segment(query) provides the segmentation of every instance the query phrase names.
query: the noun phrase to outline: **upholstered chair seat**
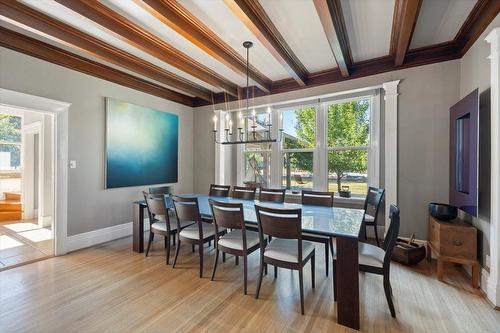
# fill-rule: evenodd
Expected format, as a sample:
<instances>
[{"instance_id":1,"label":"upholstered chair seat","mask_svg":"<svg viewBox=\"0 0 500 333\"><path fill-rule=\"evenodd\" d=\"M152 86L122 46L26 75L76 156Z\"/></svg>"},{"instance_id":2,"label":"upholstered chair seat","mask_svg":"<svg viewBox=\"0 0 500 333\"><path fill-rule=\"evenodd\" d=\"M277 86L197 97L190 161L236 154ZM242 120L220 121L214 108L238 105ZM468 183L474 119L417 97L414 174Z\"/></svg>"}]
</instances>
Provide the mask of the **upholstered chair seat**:
<instances>
[{"instance_id":1,"label":"upholstered chair seat","mask_svg":"<svg viewBox=\"0 0 500 333\"><path fill-rule=\"evenodd\" d=\"M298 239L288 239L274 238L268 245L265 250L264 255L265 257L286 262L297 263L299 262L297 247L298 249ZM313 243L306 241L302 241L302 257L304 258L313 252L315 248Z\"/></svg>"},{"instance_id":2,"label":"upholstered chair seat","mask_svg":"<svg viewBox=\"0 0 500 333\"><path fill-rule=\"evenodd\" d=\"M369 222L373 223L375 220L374 216L367 214L364 215L364 220L365 222Z\"/></svg>"},{"instance_id":3,"label":"upholstered chair seat","mask_svg":"<svg viewBox=\"0 0 500 333\"><path fill-rule=\"evenodd\" d=\"M385 252L383 249L377 246L365 243L358 243L358 248L359 264L362 265L381 268L383 267ZM336 249L334 255L334 259L336 259Z\"/></svg>"},{"instance_id":4,"label":"upholstered chair seat","mask_svg":"<svg viewBox=\"0 0 500 333\"><path fill-rule=\"evenodd\" d=\"M243 250L243 238L241 229L236 229L220 237L218 241L218 244L224 247L237 250ZM257 232L246 230L246 236L247 248L251 248L260 243L258 232Z\"/></svg>"},{"instance_id":5,"label":"upholstered chair seat","mask_svg":"<svg viewBox=\"0 0 500 333\"><path fill-rule=\"evenodd\" d=\"M185 228L180 231L180 236L190 239L197 240L199 239L199 229L198 225L194 224L189 226ZM215 232L214 228L212 224L202 222L202 228L203 238L205 239L208 237L214 236ZM220 232L222 231L224 230L220 230Z\"/></svg>"},{"instance_id":6,"label":"upholstered chair seat","mask_svg":"<svg viewBox=\"0 0 500 333\"><path fill-rule=\"evenodd\" d=\"M152 228L159 231L167 231L167 228L164 216L155 216L155 217L158 221L151 224L151 228ZM170 221L170 230L177 230L177 223L174 221ZM190 225L194 224L194 222L190 222L182 221L181 224L181 229Z\"/></svg>"}]
</instances>

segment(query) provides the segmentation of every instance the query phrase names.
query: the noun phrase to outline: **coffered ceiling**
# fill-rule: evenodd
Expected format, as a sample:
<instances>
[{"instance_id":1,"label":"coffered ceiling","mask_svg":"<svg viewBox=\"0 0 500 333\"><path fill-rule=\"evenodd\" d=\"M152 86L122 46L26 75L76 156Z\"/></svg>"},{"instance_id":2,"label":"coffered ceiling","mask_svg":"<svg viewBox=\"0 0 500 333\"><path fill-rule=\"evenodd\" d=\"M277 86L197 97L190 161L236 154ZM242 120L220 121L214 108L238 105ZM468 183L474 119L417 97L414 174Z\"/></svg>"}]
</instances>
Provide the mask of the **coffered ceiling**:
<instances>
[{"instance_id":1,"label":"coffered ceiling","mask_svg":"<svg viewBox=\"0 0 500 333\"><path fill-rule=\"evenodd\" d=\"M455 59L461 57L500 11L500 1L496 0L177 0L0 0L0 45L24 53L82 72L191 106L196 106L244 98L246 81L246 51L241 44L248 39L254 44L250 51L250 75L251 94L257 96L282 92L370 75L402 68Z\"/></svg>"}]
</instances>

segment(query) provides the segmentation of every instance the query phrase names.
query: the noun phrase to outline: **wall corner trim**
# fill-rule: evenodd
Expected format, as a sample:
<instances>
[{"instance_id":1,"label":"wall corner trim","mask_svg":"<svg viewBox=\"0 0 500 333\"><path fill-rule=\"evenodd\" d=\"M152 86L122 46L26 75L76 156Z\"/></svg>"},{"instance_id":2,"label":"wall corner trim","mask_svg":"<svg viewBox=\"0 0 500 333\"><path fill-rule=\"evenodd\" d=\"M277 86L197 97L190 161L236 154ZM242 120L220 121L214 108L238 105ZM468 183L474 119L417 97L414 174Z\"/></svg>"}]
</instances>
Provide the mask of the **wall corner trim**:
<instances>
[{"instance_id":1,"label":"wall corner trim","mask_svg":"<svg viewBox=\"0 0 500 333\"><path fill-rule=\"evenodd\" d=\"M490 241L490 253L491 263L487 294L489 300L496 306L500 306L500 203L500 176L498 172L500 169L500 74L500 27L495 27L484 40L490 44L491 52L488 58L490 59L491 95L491 184Z\"/></svg>"},{"instance_id":2,"label":"wall corner trim","mask_svg":"<svg viewBox=\"0 0 500 333\"><path fill-rule=\"evenodd\" d=\"M385 168L385 209L386 213L385 220L385 230L388 230L390 219L389 213L391 204L398 204L398 185L397 181L398 177L398 86L401 80L396 80L383 83L382 86L385 92L384 100L385 102L385 154L384 158Z\"/></svg>"}]
</instances>

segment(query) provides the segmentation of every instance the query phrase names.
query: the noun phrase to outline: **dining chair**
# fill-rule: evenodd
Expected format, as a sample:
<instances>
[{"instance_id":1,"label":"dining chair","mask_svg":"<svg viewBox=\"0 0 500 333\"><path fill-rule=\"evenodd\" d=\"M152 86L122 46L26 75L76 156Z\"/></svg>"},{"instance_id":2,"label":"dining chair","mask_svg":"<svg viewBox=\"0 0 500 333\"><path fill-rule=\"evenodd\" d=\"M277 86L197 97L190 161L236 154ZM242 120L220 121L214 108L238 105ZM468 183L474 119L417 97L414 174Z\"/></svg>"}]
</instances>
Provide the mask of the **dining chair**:
<instances>
[{"instance_id":1,"label":"dining chair","mask_svg":"<svg viewBox=\"0 0 500 333\"><path fill-rule=\"evenodd\" d=\"M395 205L391 205L390 210L390 224L385 238L381 248L377 246L361 242L358 243L358 252L359 270L365 272L371 273L383 276L383 284L386 297L392 318L396 316L395 310L392 298L392 288L390 282L390 267L392 254L395 246L399 231L400 223L400 209ZM336 300L337 295L336 284L336 256L334 252L333 277L334 275L334 299Z\"/></svg>"},{"instance_id":2,"label":"dining chair","mask_svg":"<svg viewBox=\"0 0 500 333\"><path fill-rule=\"evenodd\" d=\"M230 189L230 185L222 185L212 184L210 185L209 196L225 197L229 197Z\"/></svg>"},{"instance_id":3,"label":"dining chair","mask_svg":"<svg viewBox=\"0 0 500 333\"><path fill-rule=\"evenodd\" d=\"M177 235L177 244L173 267L175 268L177 261L180 248L182 241L193 245L198 245L199 255L199 274L200 278L203 277L204 244L215 239L215 230L211 223L204 222L201 218L199 210L198 199L196 198L187 198L176 196L172 196L172 199L177 219L178 228L180 231ZM191 225L181 229L181 223L191 223ZM219 232L223 233L226 231L221 229Z\"/></svg>"},{"instance_id":4,"label":"dining chair","mask_svg":"<svg viewBox=\"0 0 500 333\"><path fill-rule=\"evenodd\" d=\"M302 205L309 205L318 206L333 207L334 199L334 192L321 192L309 190L303 190L301 196L301 201ZM333 254L333 242L331 237L319 235L308 233L303 233L301 237L305 240L324 244L325 248L325 272L327 277L329 274L329 253L331 250Z\"/></svg>"},{"instance_id":5,"label":"dining chair","mask_svg":"<svg viewBox=\"0 0 500 333\"><path fill-rule=\"evenodd\" d=\"M234 198L246 200L255 200L256 188L252 188L239 186L233 186L232 197Z\"/></svg>"},{"instance_id":6,"label":"dining chair","mask_svg":"<svg viewBox=\"0 0 500 333\"><path fill-rule=\"evenodd\" d=\"M255 298L259 297L263 276L264 266L269 264L274 266L274 273L276 279L278 267L296 270L299 272L299 283L301 307L301 313L304 314L303 275L303 268L308 261L311 260L311 274L312 288L315 288L315 247L313 243L302 240L302 232L301 221L302 209L279 209L255 205L256 213L258 222L260 243L260 264L259 275L256 294ZM264 235L268 235L274 237L268 244L266 241Z\"/></svg>"},{"instance_id":7,"label":"dining chair","mask_svg":"<svg viewBox=\"0 0 500 333\"><path fill-rule=\"evenodd\" d=\"M215 246L216 250L211 280L214 279L218 262L219 252L232 254L237 257L241 256L243 260L244 274L244 294L247 295L247 256L259 248L260 244L258 232L247 230L245 228L243 208L243 204L239 203L234 203L220 202L210 199L209 201L212 212L215 231L215 235L219 235L215 237ZM231 230L221 236L219 230L222 229Z\"/></svg>"},{"instance_id":8,"label":"dining chair","mask_svg":"<svg viewBox=\"0 0 500 333\"><path fill-rule=\"evenodd\" d=\"M367 226L373 226L376 240L378 246L380 246L377 227L377 222L379 210L380 208L385 191L383 188L369 187L367 195L365 200L364 207L364 212L363 223L365 240L367 240Z\"/></svg>"},{"instance_id":9,"label":"dining chair","mask_svg":"<svg viewBox=\"0 0 500 333\"><path fill-rule=\"evenodd\" d=\"M164 236L166 256L166 264L169 265L170 249L170 237L175 235L179 229L177 222L172 222L170 219L169 212L165 200L165 195L154 194L143 192L143 195L146 203L150 226L149 233L149 239L145 256L148 256L155 234ZM182 222L180 228L186 227L190 225L190 223Z\"/></svg>"},{"instance_id":10,"label":"dining chair","mask_svg":"<svg viewBox=\"0 0 500 333\"><path fill-rule=\"evenodd\" d=\"M283 203L285 199L285 195L286 189L279 189L261 188L259 194L259 201L265 201L272 202Z\"/></svg>"}]
</instances>

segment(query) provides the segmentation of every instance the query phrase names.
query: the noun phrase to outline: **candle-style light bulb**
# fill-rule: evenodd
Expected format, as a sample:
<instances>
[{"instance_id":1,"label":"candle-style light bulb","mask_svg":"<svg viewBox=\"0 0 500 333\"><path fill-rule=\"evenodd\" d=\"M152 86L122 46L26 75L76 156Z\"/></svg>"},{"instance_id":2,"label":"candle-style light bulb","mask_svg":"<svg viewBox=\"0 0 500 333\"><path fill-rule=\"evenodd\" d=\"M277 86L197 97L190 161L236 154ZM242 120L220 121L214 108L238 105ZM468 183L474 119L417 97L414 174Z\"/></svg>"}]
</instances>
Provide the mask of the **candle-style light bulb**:
<instances>
[{"instance_id":1,"label":"candle-style light bulb","mask_svg":"<svg viewBox=\"0 0 500 333\"><path fill-rule=\"evenodd\" d=\"M226 113L225 120L225 129L229 128L228 127L229 119L229 113Z\"/></svg>"},{"instance_id":2,"label":"candle-style light bulb","mask_svg":"<svg viewBox=\"0 0 500 333\"><path fill-rule=\"evenodd\" d=\"M268 118L268 123L270 126L271 122L271 107L269 107L267 108Z\"/></svg>"},{"instance_id":3,"label":"candle-style light bulb","mask_svg":"<svg viewBox=\"0 0 500 333\"><path fill-rule=\"evenodd\" d=\"M280 113L280 127L283 128L283 113Z\"/></svg>"},{"instance_id":4,"label":"candle-style light bulb","mask_svg":"<svg viewBox=\"0 0 500 333\"><path fill-rule=\"evenodd\" d=\"M214 127L214 132L217 128L217 117L215 114L213 117Z\"/></svg>"},{"instance_id":5,"label":"candle-style light bulb","mask_svg":"<svg viewBox=\"0 0 500 333\"><path fill-rule=\"evenodd\" d=\"M253 122L253 126L255 126L256 118L256 110L254 109L252 110Z\"/></svg>"},{"instance_id":6,"label":"candle-style light bulb","mask_svg":"<svg viewBox=\"0 0 500 333\"><path fill-rule=\"evenodd\" d=\"M229 120L229 126L230 130L229 131L231 135L233 132L232 130L233 122L232 120Z\"/></svg>"},{"instance_id":7,"label":"candle-style light bulb","mask_svg":"<svg viewBox=\"0 0 500 333\"><path fill-rule=\"evenodd\" d=\"M241 110L239 113L239 126L237 127L242 128L243 128L243 116Z\"/></svg>"}]
</instances>

